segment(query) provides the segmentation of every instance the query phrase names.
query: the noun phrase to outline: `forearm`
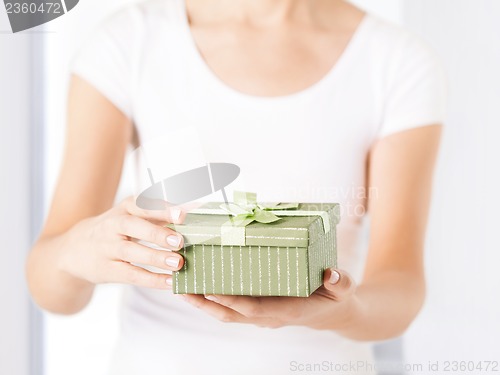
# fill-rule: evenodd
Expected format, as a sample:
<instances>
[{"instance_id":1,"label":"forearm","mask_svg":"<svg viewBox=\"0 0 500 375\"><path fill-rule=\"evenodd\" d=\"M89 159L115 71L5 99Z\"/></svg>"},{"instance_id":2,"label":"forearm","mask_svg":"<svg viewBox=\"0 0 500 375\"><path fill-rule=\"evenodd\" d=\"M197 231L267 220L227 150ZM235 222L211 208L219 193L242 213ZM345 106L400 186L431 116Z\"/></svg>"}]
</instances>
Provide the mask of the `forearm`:
<instances>
[{"instance_id":1,"label":"forearm","mask_svg":"<svg viewBox=\"0 0 500 375\"><path fill-rule=\"evenodd\" d=\"M64 271L62 265L64 252L68 251L66 237L68 234L67 233L47 238L42 238L36 243L28 257L26 268L28 286L35 302L42 308L51 312L61 314L72 314L77 312L84 308L91 299L94 288L94 284L75 277Z\"/></svg>"},{"instance_id":2,"label":"forearm","mask_svg":"<svg viewBox=\"0 0 500 375\"><path fill-rule=\"evenodd\" d=\"M342 327L335 329L339 333L348 338L363 341L372 341L388 339L401 335L416 317L423 304L425 296L425 284L422 277L418 277L400 271L396 271L371 278L359 286L354 295L347 303L349 318Z\"/></svg>"}]
</instances>

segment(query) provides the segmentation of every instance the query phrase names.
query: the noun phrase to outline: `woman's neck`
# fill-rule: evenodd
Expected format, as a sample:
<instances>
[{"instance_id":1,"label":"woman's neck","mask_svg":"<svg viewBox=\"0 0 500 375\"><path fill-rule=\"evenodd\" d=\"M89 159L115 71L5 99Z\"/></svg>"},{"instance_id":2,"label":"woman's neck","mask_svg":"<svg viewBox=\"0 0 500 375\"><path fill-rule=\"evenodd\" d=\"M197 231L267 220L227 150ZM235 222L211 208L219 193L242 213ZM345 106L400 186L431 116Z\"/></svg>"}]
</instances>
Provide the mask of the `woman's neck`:
<instances>
[{"instance_id":1,"label":"woman's neck","mask_svg":"<svg viewBox=\"0 0 500 375\"><path fill-rule=\"evenodd\" d=\"M185 0L186 2L191 21L195 23L200 22L207 24L212 22L229 21L244 23L249 26L266 28L281 25L284 23L297 23L308 24L316 22L321 18L321 14L325 8L337 7L342 4L342 0L229 0Z\"/></svg>"}]
</instances>

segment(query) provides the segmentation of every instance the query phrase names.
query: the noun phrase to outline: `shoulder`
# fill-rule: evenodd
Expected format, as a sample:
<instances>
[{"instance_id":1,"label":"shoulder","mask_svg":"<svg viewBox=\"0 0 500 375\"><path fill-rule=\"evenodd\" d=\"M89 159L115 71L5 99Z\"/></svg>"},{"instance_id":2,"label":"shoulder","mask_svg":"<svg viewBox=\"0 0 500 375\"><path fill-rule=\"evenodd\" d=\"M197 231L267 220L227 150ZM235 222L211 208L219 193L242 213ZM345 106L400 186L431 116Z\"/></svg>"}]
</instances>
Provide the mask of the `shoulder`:
<instances>
[{"instance_id":1,"label":"shoulder","mask_svg":"<svg viewBox=\"0 0 500 375\"><path fill-rule=\"evenodd\" d=\"M135 83L140 72L140 65L144 50L155 36L163 35L160 30L177 16L181 14L179 8L182 0L147 0L124 6L103 18L84 38L82 43L73 55L69 63L69 67L71 72L83 78L95 87L120 109L124 113L131 117L133 89Z\"/></svg>"},{"instance_id":2,"label":"shoulder","mask_svg":"<svg viewBox=\"0 0 500 375\"><path fill-rule=\"evenodd\" d=\"M401 26L385 20L373 15L367 15L367 26L370 32L368 42L371 48L372 54L383 60L386 66L393 67L404 65L411 65L415 66L420 65L425 66L432 65L439 69L441 64L441 60L439 56L429 43L411 31Z\"/></svg>"},{"instance_id":3,"label":"shoulder","mask_svg":"<svg viewBox=\"0 0 500 375\"><path fill-rule=\"evenodd\" d=\"M172 25L178 24L183 12L182 4L182 0L147 0L123 6L104 17L84 38L81 49L84 50L90 46L102 46L102 49L121 50L123 55L132 56L140 52L145 42L156 35L161 35L161 30Z\"/></svg>"},{"instance_id":4,"label":"shoulder","mask_svg":"<svg viewBox=\"0 0 500 375\"><path fill-rule=\"evenodd\" d=\"M414 127L432 124L443 123L446 111L447 85L447 78L440 57L430 45L416 34L404 28L370 15L369 24L370 32L368 44L373 63L369 68L379 89L383 113L383 118L379 132L379 136L384 136Z\"/></svg>"},{"instance_id":5,"label":"shoulder","mask_svg":"<svg viewBox=\"0 0 500 375\"><path fill-rule=\"evenodd\" d=\"M142 24L146 25L159 22L171 22L178 21L180 15L183 10L182 2L179 0L148 0L130 4L129 4L120 8L108 16L103 23L108 26L114 28L130 29L132 27L136 27Z\"/></svg>"},{"instance_id":6,"label":"shoulder","mask_svg":"<svg viewBox=\"0 0 500 375\"><path fill-rule=\"evenodd\" d=\"M370 61L369 70L381 93L381 96L386 98L392 93L405 90L410 91L409 87L431 88L444 98L447 90L447 78L443 63L437 52L431 47L429 43L411 31L399 25L384 20L369 14L366 19L367 37L365 44L367 52L366 60Z\"/></svg>"}]
</instances>

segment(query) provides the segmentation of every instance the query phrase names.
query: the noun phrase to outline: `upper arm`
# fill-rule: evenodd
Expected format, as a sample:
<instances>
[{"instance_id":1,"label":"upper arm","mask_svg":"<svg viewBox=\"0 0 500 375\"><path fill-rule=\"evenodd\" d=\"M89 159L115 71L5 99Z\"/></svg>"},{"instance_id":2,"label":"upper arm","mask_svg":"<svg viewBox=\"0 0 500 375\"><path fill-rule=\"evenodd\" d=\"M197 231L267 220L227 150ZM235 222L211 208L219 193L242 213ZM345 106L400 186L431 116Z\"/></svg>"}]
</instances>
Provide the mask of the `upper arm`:
<instances>
[{"instance_id":1,"label":"upper arm","mask_svg":"<svg viewBox=\"0 0 500 375\"><path fill-rule=\"evenodd\" d=\"M433 171L437 155L441 133L446 111L447 84L446 75L440 60L431 48L410 33L403 32L394 43L394 52L386 66L383 90L383 114L375 143L373 144L369 155L368 174L370 229L370 242L367 262L365 268L365 279L391 271L402 272L423 282L423 252L427 219L431 197Z\"/></svg>"},{"instance_id":2,"label":"upper arm","mask_svg":"<svg viewBox=\"0 0 500 375\"><path fill-rule=\"evenodd\" d=\"M125 152L132 136L133 127L129 118L95 88L85 80L73 74L71 81L69 93L66 139L64 157L61 170L44 230L42 235L55 235L67 230L77 222L87 217L99 214L111 207L113 202L121 174Z\"/></svg>"},{"instance_id":3,"label":"upper arm","mask_svg":"<svg viewBox=\"0 0 500 375\"><path fill-rule=\"evenodd\" d=\"M387 271L401 271L423 280L423 251L427 219L431 197L433 171L438 151L441 132L441 125L431 125L404 131L382 138L373 146L369 160L369 185L370 243L365 272L365 279Z\"/></svg>"},{"instance_id":4,"label":"upper arm","mask_svg":"<svg viewBox=\"0 0 500 375\"><path fill-rule=\"evenodd\" d=\"M140 25L140 14L134 6L127 6L111 15L91 34L72 59L69 69L72 73L68 102L67 131L64 157L62 167L43 235L58 234L68 229L83 218L94 216L108 209L112 206L120 178L127 146L133 138L132 91L135 57L139 55L140 41L142 37Z\"/></svg>"}]
</instances>

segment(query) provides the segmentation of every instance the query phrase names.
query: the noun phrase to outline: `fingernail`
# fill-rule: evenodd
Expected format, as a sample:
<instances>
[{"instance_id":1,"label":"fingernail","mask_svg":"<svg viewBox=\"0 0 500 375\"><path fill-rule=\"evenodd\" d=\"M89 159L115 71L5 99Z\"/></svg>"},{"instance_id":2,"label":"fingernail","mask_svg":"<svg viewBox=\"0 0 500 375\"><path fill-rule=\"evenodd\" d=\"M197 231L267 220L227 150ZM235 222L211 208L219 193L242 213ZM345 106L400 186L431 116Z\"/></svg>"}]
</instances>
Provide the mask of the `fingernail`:
<instances>
[{"instance_id":1,"label":"fingernail","mask_svg":"<svg viewBox=\"0 0 500 375\"><path fill-rule=\"evenodd\" d=\"M166 279L166 283L168 286L172 286L172 282L173 284L172 279L173 278L168 278Z\"/></svg>"},{"instance_id":2,"label":"fingernail","mask_svg":"<svg viewBox=\"0 0 500 375\"><path fill-rule=\"evenodd\" d=\"M174 222L178 221L181 215L181 210L177 208L172 208L170 211L171 218Z\"/></svg>"},{"instance_id":3,"label":"fingernail","mask_svg":"<svg viewBox=\"0 0 500 375\"><path fill-rule=\"evenodd\" d=\"M205 295L205 299L215 302L219 301L218 300L215 296L211 295L207 295L206 297Z\"/></svg>"},{"instance_id":4,"label":"fingernail","mask_svg":"<svg viewBox=\"0 0 500 375\"><path fill-rule=\"evenodd\" d=\"M181 242L181 238L179 236L175 235L171 235L167 236L167 243L171 246L175 248L178 248Z\"/></svg>"},{"instance_id":5,"label":"fingernail","mask_svg":"<svg viewBox=\"0 0 500 375\"><path fill-rule=\"evenodd\" d=\"M340 275L337 271L333 270L332 269L331 274L329 281L330 284L337 284L340 279Z\"/></svg>"},{"instance_id":6,"label":"fingernail","mask_svg":"<svg viewBox=\"0 0 500 375\"><path fill-rule=\"evenodd\" d=\"M165 259L165 263L169 266L173 268L178 268L178 267L180 263L180 259L177 257L168 257Z\"/></svg>"}]
</instances>

